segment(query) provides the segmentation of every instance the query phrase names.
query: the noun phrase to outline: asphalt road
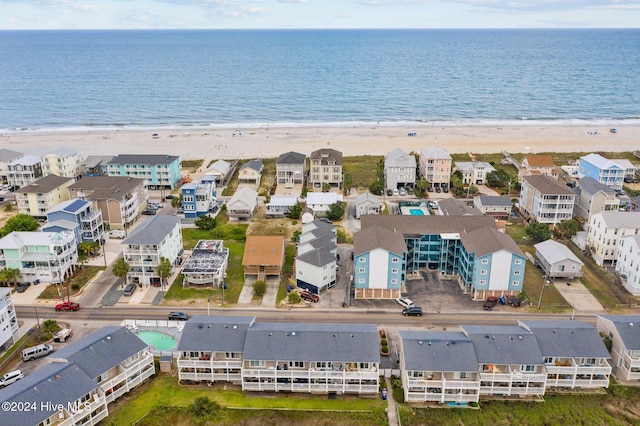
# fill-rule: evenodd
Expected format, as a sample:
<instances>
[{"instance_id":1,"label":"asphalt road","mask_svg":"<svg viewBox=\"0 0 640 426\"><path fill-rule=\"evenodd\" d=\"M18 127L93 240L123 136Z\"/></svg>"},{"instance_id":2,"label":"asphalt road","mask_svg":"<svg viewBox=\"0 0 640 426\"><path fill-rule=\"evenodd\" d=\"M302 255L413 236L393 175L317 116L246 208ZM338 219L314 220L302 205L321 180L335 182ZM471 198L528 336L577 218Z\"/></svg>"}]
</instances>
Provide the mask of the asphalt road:
<instances>
[{"instance_id":1,"label":"asphalt road","mask_svg":"<svg viewBox=\"0 0 640 426\"><path fill-rule=\"evenodd\" d=\"M319 309L305 309L293 310L258 308L211 308L211 315L244 316L255 316L259 321L270 322L340 323L372 324L405 328L419 328L423 329L455 327L466 324L491 325L516 325L517 320L566 320L572 318L571 314L522 313L515 314L511 312L502 313L495 311L440 313L426 314L421 317L404 317L396 310L391 311L379 310L363 310L350 308L329 310ZM55 312L52 308L48 310L38 309L39 318L54 319L60 321L78 321L88 323L95 321L118 323L124 319L166 319L169 310L182 310L190 315L207 315L207 308L179 308L147 306L143 307L121 307L83 308L76 312ZM18 319L35 319L34 307L16 306ZM593 314L576 314L573 319L595 324L597 317Z\"/></svg>"}]
</instances>

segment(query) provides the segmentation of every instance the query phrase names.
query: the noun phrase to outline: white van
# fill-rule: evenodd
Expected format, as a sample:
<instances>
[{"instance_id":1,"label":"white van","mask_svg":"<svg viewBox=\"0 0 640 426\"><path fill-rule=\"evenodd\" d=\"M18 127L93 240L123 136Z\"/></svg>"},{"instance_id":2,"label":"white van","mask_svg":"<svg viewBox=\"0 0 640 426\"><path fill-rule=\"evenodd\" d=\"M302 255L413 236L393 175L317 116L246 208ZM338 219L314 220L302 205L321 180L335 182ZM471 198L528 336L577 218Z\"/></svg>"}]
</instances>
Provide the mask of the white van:
<instances>
[{"instance_id":1,"label":"white van","mask_svg":"<svg viewBox=\"0 0 640 426\"><path fill-rule=\"evenodd\" d=\"M46 344L42 344L26 349L25 348L22 352L23 357L23 361L28 361L47 356L48 355L54 352L54 348L50 345Z\"/></svg>"},{"instance_id":2,"label":"white van","mask_svg":"<svg viewBox=\"0 0 640 426\"><path fill-rule=\"evenodd\" d=\"M5 374L4 376L0 377L0 388L2 388L11 384L25 377L21 370L15 370Z\"/></svg>"}]
</instances>

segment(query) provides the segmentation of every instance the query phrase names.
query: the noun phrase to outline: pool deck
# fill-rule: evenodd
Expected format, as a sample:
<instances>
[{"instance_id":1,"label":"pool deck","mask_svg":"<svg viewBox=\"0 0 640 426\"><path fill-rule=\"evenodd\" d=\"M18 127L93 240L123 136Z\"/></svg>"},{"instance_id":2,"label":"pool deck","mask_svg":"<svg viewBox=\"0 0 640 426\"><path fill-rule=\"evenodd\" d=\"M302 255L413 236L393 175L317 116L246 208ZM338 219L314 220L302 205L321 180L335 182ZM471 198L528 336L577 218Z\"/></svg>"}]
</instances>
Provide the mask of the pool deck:
<instances>
[{"instance_id":1,"label":"pool deck","mask_svg":"<svg viewBox=\"0 0 640 426\"><path fill-rule=\"evenodd\" d=\"M416 216L417 215L411 213L411 210L418 210L422 211L423 215L427 216L430 215L428 208L425 206L400 206L400 210L402 215L412 215Z\"/></svg>"}]
</instances>

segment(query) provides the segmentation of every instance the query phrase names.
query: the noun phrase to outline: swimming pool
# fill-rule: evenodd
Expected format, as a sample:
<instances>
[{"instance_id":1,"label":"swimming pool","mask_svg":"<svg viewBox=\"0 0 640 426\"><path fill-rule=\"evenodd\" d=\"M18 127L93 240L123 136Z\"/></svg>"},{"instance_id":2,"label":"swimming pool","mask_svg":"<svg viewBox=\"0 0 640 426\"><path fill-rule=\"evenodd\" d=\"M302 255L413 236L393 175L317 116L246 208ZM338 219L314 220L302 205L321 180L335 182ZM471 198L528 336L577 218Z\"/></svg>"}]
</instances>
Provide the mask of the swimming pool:
<instances>
[{"instance_id":1,"label":"swimming pool","mask_svg":"<svg viewBox=\"0 0 640 426\"><path fill-rule=\"evenodd\" d=\"M177 344L177 340L172 336L168 334L162 332L151 330L143 330L136 332L137 336L147 344L153 346L157 350L166 350L174 348Z\"/></svg>"},{"instance_id":2,"label":"swimming pool","mask_svg":"<svg viewBox=\"0 0 640 426\"><path fill-rule=\"evenodd\" d=\"M421 209L417 208L410 208L409 211L410 215L425 215L423 211Z\"/></svg>"}]
</instances>

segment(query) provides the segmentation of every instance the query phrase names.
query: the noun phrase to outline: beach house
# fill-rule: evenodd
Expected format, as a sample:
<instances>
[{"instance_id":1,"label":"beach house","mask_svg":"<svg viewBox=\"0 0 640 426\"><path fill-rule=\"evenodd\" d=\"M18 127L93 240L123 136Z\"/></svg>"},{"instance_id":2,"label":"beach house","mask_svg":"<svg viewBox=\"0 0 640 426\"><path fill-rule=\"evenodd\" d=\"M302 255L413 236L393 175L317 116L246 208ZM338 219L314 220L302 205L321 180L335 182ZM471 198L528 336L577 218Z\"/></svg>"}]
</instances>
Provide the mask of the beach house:
<instances>
[{"instance_id":1,"label":"beach house","mask_svg":"<svg viewBox=\"0 0 640 426\"><path fill-rule=\"evenodd\" d=\"M147 379L155 374L154 358L149 349L149 345L144 342L132 331L123 326L106 326L80 339L67 344L46 358L52 364L73 365L78 367L100 387L107 403L112 402L140 385Z\"/></svg>"},{"instance_id":2,"label":"beach house","mask_svg":"<svg viewBox=\"0 0 640 426\"><path fill-rule=\"evenodd\" d=\"M582 268L583 264L575 254L565 245L559 242L550 239L534 245L536 252L536 264L540 266L547 278L556 278L572 280L583 276Z\"/></svg>"},{"instance_id":3,"label":"beach house","mask_svg":"<svg viewBox=\"0 0 640 426\"><path fill-rule=\"evenodd\" d=\"M603 211L592 215L587 236L587 245L595 262L599 265L613 265L618 258L618 250L621 237L632 235L638 235L640 230L640 212Z\"/></svg>"},{"instance_id":4,"label":"beach house","mask_svg":"<svg viewBox=\"0 0 640 426\"><path fill-rule=\"evenodd\" d=\"M47 220L47 224L42 226L42 230L48 232L56 232L69 231L74 232L78 243L85 242L101 242L104 238L104 225L102 217L102 212L99 210L95 201L76 199L71 199L58 204L46 213Z\"/></svg>"},{"instance_id":5,"label":"beach house","mask_svg":"<svg viewBox=\"0 0 640 426\"><path fill-rule=\"evenodd\" d=\"M23 153L6 149L0 149L0 184L8 184L8 164L23 157L25 154Z\"/></svg>"},{"instance_id":6,"label":"beach house","mask_svg":"<svg viewBox=\"0 0 640 426\"><path fill-rule=\"evenodd\" d=\"M462 332L424 331L416 331L400 330L399 352L400 356L399 362L405 402L466 403L479 401L480 393L480 374L472 340Z\"/></svg>"},{"instance_id":7,"label":"beach house","mask_svg":"<svg viewBox=\"0 0 640 426\"><path fill-rule=\"evenodd\" d=\"M406 153L401 148L396 148L387 154L385 158L384 165L385 188L392 189L397 189L414 186L416 179L416 160L414 156Z\"/></svg>"},{"instance_id":8,"label":"beach house","mask_svg":"<svg viewBox=\"0 0 640 426\"><path fill-rule=\"evenodd\" d=\"M216 200L216 185L214 180L209 181L193 181L189 183L185 183L180 189L182 194L182 207L184 212L185 218L195 219L203 215L207 214L214 205Z\"/></svg>"},{"instance_id":9,"label":"beach house","mask_svg":"<svg viewBox=\"0 0 640 426\"><path fill-rule=\"evenodd\" d=\"M5 350L12 346L18 337L19 326L15 309L13 302L11 288L0 288L0 350Z\"/></svg>"},{"instance_id":10,"label":"beach house","mask_svg":"<svg viewBox=\"0 0 640 426\"><path fill-rule=\"evenodd\" d=\"M23 281L32 282L38 280L43 283L58 284L64 282L65 278L71 274L78 260L77 243L74 232L18 232L14 231L0 240L0 264L9 269L14 268L19 270Z\"/></svg>"},{"instance_id":11,"label":"beach house","mask_svg":"<svg viewBox=\"0 0 640 426\"><path fill-rule=\"evenodd\" d=\"M395 299L400 297L405 284L407 264L406 257L408 250L402 234L377 225L363 226L363 229L353 235L354 247L354 286L356 299ZM362 216L366 218L379 216Z\"/></svg>"},{"instance_id":12,"label":"beach house","mask_svg":"<svg viewBox=\"0 0 640 426\"><path fill-rule=\"evenodd\" d=\"M419 153L420 173L421 177L423 178L434 187L440 187L444 188L448 186L451 179L452 158L446 150L436 146L430 146L432 147L422 148Z\"/></svg>"},{"instance_id":13,"label":"beach house","mask_svg":"<svg viewBox=\"0 0 640 426\"><path fill-rule=\"evenodd\" d=\"M609 379L612 372L611 357L597 329L593 326L580 321L558 320L527 320L518 322L519 326L533 334L543 357L547 376L546 383L547 390L571 389L589 390L607 388L609 384Z\"/></svg>"},{"instance_id":14,"label":"beach house","mask_svg":"<svg viewBox=\"0 0 640 426\"><path fill-rule=\"evenodd\" d=\"M595 180L591 177L583 177L578 180L577 186L573 189L576 194L574 210L574 215L583 219L585 224L586 229L593 214L605 211L617 211L620 207L620 202L614 189Z\"/></svg>"},{"instance_id":15,"label":"beach house","mask_svg":"<svg viewBox=\"0 0 640 426\"><path fill-rule=\"evenodd\" d=\"M620 165L613 160L609 160L598 154L591 153L585 156L581 157L580 156L578 170L579 176L585 176L590 177L599 182L616 190L621 190L623 185L626 172L626 168Z\"/></svg>"},{"instance_id":16,"label":"beach house","mask_svg":"<svg viewBox=\"0 0 640 426\"><path fill-rule=\"evenodd\" d=\"M249 276L255 277L255 280L265 280L269 277L280 277L284 260L285 244L283 236L264 236L248 235L246 238L245 249L242 262L245 279Z\"/></svg>"},{"instance_id":17,"label":"beach house","mask_svg":"<svg viewBox=\"0 0 640 426\"><path fill-rule=\"evenodd\" d=\"M497 170L489 163L480 161L462 162L455 161L455 169L461 172L463 184L485 185L487 174Z\"/></svg>"},{"instance_id":18,"label":"beach house","mask_svg":"<svg viewBox=\"0 0 640 426\"><path fill-rule=\"evenodd\" d=\"M342 173L342 153L337 150L326 148L311 152L310 156L309 183L313 191L323 191L326 185L330 188L341 188L343 176Z\"/></svg>"},{"instance_id":19,"label":"beach house","mask_svg":"<svg viewBox=\"0 0 640 426\"><path fill-rule=\"evenodd\" d=\"M302 232L299 237L295 262L296 279L297 287L311 291L312 293L319 294L321 290L325 290L334 286L337 279L337 238L335 226L318 221L303 225Z\"/></svg>"},{"instance_id":20,"label":"beach house","mask_svg":"<svg viewBox=\"0 0 640 426\"><path fill-rule=\"evenodd\" d=\"M84 176L108 176L108 163L113 159L112 155L105 156L93 155L88 155L84 160L81 165Z\"/></svg>"},{"instance_id":21,"label":"beach house","mask_svg":"<svg viewBox=\"0 0 640 426\"><path fill-rule=\"evenodd\" d=\"M640 235L629 235L621 238L618 248L618 252L616 266L616 271L622 282L622 285L634 296L640 296Z\"/></svg>"},{"instance_id":22,"label":"beach house","mask_svg":"<svg viewBox=\"0 0 640 426\"><path fill-rule=\"evenodd\" d=\"M484 214L495 218L496 219L507 219L512 211L513 207L511 200L508 196L477 196L473 200L474 207Z\"/></svg>"},{"instance_id":23,"label":"beach house","mask_svg":"<svg viewBox=\"0 0 640 426\"><path fill-rule=\"evenodd\" d=\"M103 221L108 229L124 229L136 220L147 205L148 199L148 191L144 184L145 180L131 177L101 176L86 176L69 186L69 197L95 201L102 214Z\"/></svg>"},{"instance_id":24,"label":"beach house","mask_svg":"<svg viewBox=\"0 0 640 426\"><path fill-rule=\"evenodd\" d=\"M637 384L640 380L640 315L604 315L602 314L597 316L597 320L596 327L607 343L610 347L611 361L613 368L613 373L616 378L623 383Z\"/></svg>"},{"instance_id":25,"label":"beach house","mask_svg":"<svg viewBox=\"0 0 640 426\"><path fill-rule=\"evenodd\" d=\"M247 331L255 322L255 317L247 316L193 316L185 323L177 350L179 354L177 361L178 379L183 380L212 383L222 381L237 384L242 383L242 376L243 356Z\"/></svg>"},{"instance_id":26,"label":"beach house","mask_svg":"<svg viewBox=\"0 0 640 426\"><path fill-rule=\"evenodd\" d=\"M238 178L239 182L244 182L253 183L257 186L259 185L264 167L262 160L258 159L254 159L248 161L241 165L239 169Z\"/></svg>"},{"instance_id":27,"label":"beach house","mask_svg":"<svg viewBox=\"0 0 640 426\"><path fill-rule=\"evenodd\" d=\"M149 189L175 189L178 183L181 179L181 164L180 157L171 155L155 154L122 154L114 157L107 165L107 172L108 176L118 176L125 177L140 178L145 180L145 186Z\"/></svg>"},{"instance_id":28,"label":"beach house","mask_svg":"<svg viewBox=\"0 0 640 426\"><path fill-rule=\"evenodd\" d=\"M255 322L247 331L243 354L242 389L248 391L297 392L326 394L375 394L379 392L380 362L380 352L377 326L365 324L277 323Z\"/></svg>"},{"instance_id":29,"label":"beach house","mask_svg":"<svg viewBox=\"0 0 640 426\"><path fill-rule=\"evenodd\" d=\"M296 184L303 184L306 176L306 156L303 154L291 151L280 155L276 162L276 182L278 185L283 184L287 188L292 188Z\"/></svg>"},{"instance_id":30,"label":"beach house","mask_svg":"<svg viewBox=\"0 0 640 426\"><path fill-rule=\"evenodd\" d=\"M453 198L446 198L437 202L439 208L435 210L435 214L450 216L482 216L483 212L473 206L468 204L466 200L459 199Z\"/></svg>"},{"instance_id":31,"label":"beach house","mask_svg":"<svg viewBox=\"0 0 640 426\"><path fill-rule=\"evenodd\" d=\"M306 206L312 209L316 213L322 212L326 212L330 209L332 204L341 203L343 200L343 195L335 192L308 192L306 200Z\"/></svg>"},{"instance_id":32,"label":"beach house","mask_svg":"<svg viewBox=\"0 0 640 426\"><path fill-rule=\"evenodd\" d=\"M83 164L83 156L75 149L67 147L59 147L42 156L42 163L43 175L47 176L52 174L63 177L71 178L74 180L79 178L83 173L82 162Z\"/></svg>"},{"instance_id":33,"label":"beach house","mask_svg":"<svg viewBox=\"0 0 640 426\"><path fill-rule=\"evenodd\" d=\"M148 285L160 286L164 284L158 273L158 267L162 258L167 259L173 268L183 248L182 234L179 217L164 215L159 215L147 219L138 225L121 243L124 259L129 265L129 271L126 277L127 284Z\"/></svg>"},{"instance_id":34,"label":"beach house","mask_svg":"<svg viewBox=\"0 0 640 426\"><path fill-rule=\"evenodd\" d=\"M205 180L214 180L216 184L223 184L228 178L231 171L231 163L220 159L215 162L209 167L205 173L205 176L209 176L213 177Z\"/></svg>"},{"instance_id":35,"label":"beach house","mask_svg":"<svg viewBox=\"0 0 640 426\"><path fill-rule=\"evenodd\" d=\"M271 196L269 203L266 204L265 212L265 216L274 218L283 217L288 213L291 208L298 204L298 197L291 195L286 195L282 196Z\"/></svg>"},{"instance_id":36,"label":"beach house","mask_svg":"<svg viewBox=\"0 0 640 426\"><path fill-rule=\"evenodd\" d=\"M187 287L206 288L206 287L219 288L224 284L224 280L228 266L229 254L229 249L223 246L223 240L200 240L196 245L187 259L182 266L183 282L183 287Z\"/></svg>"},{"instance_id":37,"label":"beach house","mask_svg":"<svg viewBox=\"0 0 640 426\"><path fill-rule=\"evenodd\" d=\"M378 197L374 195L369 192L364 192L356 197L355 204L355 214L356 218L360 218L363 215L374 215L380 213L380 202Z\"/></svg>"},{"instance_id":38,"label":"beach house","mask_svg":"<svg viewBox=\"0 0 640 426\"><path fill-rule=\"evenodd\" d=\"M544 175L523 176L521 192L519 202L520 211L528 220L553 225L572 218L576 195L571 189L551 177Z\"/></svg>"},{"instance_id":39,"label":"beach house","mask_svg":"<svg viewBox=\"0 0 640 426\"><path fill-rule=\"evenodd\" d=\"M8 184L19 188L27 185L43 177L42 164L41 158L34 155L25 155L12 161L7 164L7 180Z\"/></svg>"},{"instance_id":40,"label":"beach house","mask_svg":"<svg viewBox=\"0 0 640 426\"><path fill-rule=\"evenodd\" d=\"M90 426L97 425L108 416L108 411L105 393L96 381L74 362L49 364L37 369L12 385L0 390L0 402L9 406L26 406L33 407L35 403L37 409L31 410L5 410L2 414L2 423L8 425L44 425L71 426L80 424Z\"/></svg>"},{"instance_id":41,"label":"beach house","mask_svg":"<svg viewBox=\"0 0 640 426\"><path fill-rule=\"evenodd\" d=\"M227 208L227 214L230 221L246 221L253 217L258 205L258 192L251 188L244 186L246 187L239 188L233 195L226 204Z\"/></svg>"},{"instance_id":42,"label":"beach house","mask_svg":"<svg viewBox=\"0 0 640 426\"><path fill-rule=\"evenodd\" d=\"M74 178L56 176L52 174L38 179L33 182L23 186L14 193L19 214L26 214L38 218L46 218L48 211L60 203L69 200L69 193L68 189L74 182Z\"/></svg>"},{"instance_id":43,"label":"beach house","mask_svg":"<svg viewBox=\"0 0 640 426\"><path fill-rule=\"evenodd\" d=\"M547 154L527 154L521 162L518 172L518 182L522 182L525 176L540 175L548 176L557 180L558 176L557 170L554 164L552 156Z\"/></svg>"}]
</instances>

